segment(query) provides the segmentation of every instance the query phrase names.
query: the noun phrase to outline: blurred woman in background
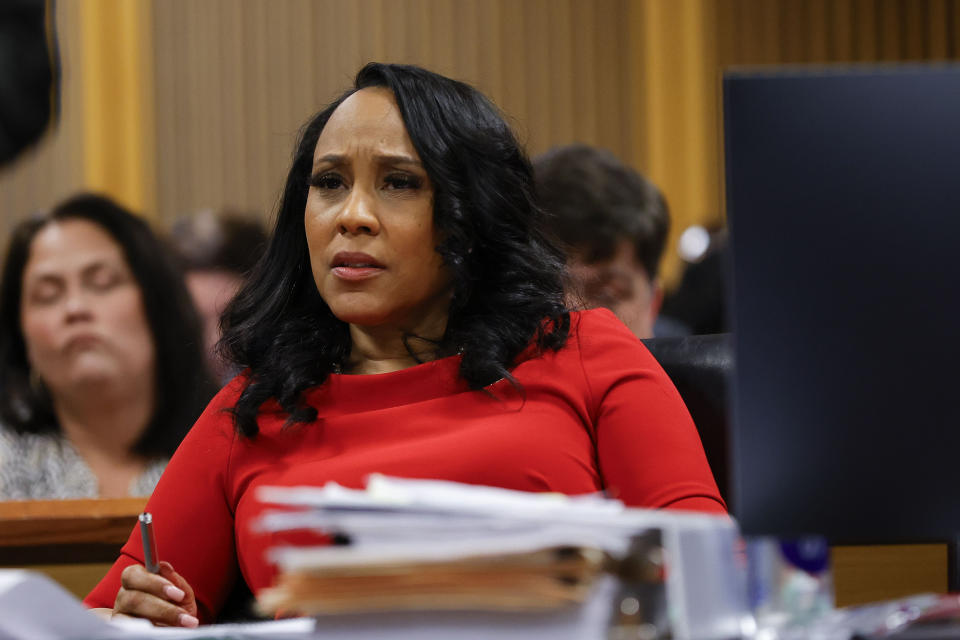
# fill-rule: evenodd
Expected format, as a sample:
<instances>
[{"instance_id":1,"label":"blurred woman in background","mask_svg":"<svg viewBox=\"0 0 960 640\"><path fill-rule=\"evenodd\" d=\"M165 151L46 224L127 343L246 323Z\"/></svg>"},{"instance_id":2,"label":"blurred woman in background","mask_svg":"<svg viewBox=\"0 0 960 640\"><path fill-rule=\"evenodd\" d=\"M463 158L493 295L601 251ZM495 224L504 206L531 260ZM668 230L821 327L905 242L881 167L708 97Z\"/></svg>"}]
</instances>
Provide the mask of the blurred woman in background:
<instances>
[{"instance_id":1,"label":"blurred woman in background","mask_svg":"<svg viewBox=\"0 0 960 640\"><path fill-rule=\"evenodd\" d=\"M215 390L204 364L200 323L175 262L144 222L109 199L93 195L81 195L65 201L48 214L23 222L11 235L0 287L0 499L26 499L149 496L167 461Z\"/></svg>"}]
</instances>

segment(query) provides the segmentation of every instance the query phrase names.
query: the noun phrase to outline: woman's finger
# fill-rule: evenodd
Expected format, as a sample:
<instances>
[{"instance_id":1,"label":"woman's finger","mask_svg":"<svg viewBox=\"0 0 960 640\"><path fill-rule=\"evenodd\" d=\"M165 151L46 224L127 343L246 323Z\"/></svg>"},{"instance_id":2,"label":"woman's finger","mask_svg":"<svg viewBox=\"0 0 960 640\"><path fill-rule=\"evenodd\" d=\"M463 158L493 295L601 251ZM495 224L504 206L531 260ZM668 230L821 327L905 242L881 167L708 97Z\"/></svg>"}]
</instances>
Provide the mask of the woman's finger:
<instances>
[{"instance_id":1,"label":"woman's finger","mask_svg":"<svg viewBox=\"0 0 960 640\"><path fill-rule=\"evenodd\" d=\"M117 595L114 611L114 615L127 615L147 619L156 624L174 626L194 627L198 626L198 620L176 605L154 595L142 591L132 590L121 588Z\"/></svg>"},{"instance_id":2,"label":"woman's finger","mask_svg":"<svg viewBox=\"0 0 960 640\"><path fill-rule=\"evenodd\" d=\"M152 574L140 565L129 566L121 574L121 588L117 595L114 608L114 614L124 614L148 619L157 624L193 627L198 625L197 610L192 590L183 578L177 574L169 563L162 563L161 574Z\"/></svg>"},{"instance_id":3,"label":"woman's finger","mask_svg":"<svg viewBox=\"0 0 960 640\"><path fill-rule=\"evenodd\" d=\"M189 583L180 574L176 572L171 564L163 560L159 564L159 575L169 580L172 588L165 590L165 593L176 590L175 596L183 595L172 601L178 603L186 612L194 617L197 617L197 606L193 590Z\"/></svg>"},{"instance_id":4,"label":"woman's finger","mask_svg":"<svg viewBox=\"0 0 960 640\"><path fill-rule=\"evenodd\" d=\"M123 570L121 574L121 585L124 589L143 592L177 603L184 596L177 597L182 590L177 587L167 578L159 574L150 573L141 565L131 565ZM168 588L173 587L176 591Z\"/></svg>"}]
</instances>

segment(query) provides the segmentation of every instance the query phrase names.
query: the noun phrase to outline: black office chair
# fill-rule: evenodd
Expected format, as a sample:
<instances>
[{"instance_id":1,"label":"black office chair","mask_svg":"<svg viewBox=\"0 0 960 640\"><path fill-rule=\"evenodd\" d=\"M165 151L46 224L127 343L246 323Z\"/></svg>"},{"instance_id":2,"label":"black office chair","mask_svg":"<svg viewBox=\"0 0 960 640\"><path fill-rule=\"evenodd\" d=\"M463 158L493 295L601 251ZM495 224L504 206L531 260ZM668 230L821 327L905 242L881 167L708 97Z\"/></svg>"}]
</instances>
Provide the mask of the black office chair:
<instances>
[{"instance_id":1,"label":"black office chair","mask_svg":"<svg viewBox=\"0 0 960 640\"><path fill-rule=\"evenodd\" d=\"M728 460L729 440L727 391L734 367L731 338L729 334L689 336L647 339L642 341L660 364L676 386L690 413L697 428L721 495L727 500L729 475Z\"/></svg>"}]
</instances>

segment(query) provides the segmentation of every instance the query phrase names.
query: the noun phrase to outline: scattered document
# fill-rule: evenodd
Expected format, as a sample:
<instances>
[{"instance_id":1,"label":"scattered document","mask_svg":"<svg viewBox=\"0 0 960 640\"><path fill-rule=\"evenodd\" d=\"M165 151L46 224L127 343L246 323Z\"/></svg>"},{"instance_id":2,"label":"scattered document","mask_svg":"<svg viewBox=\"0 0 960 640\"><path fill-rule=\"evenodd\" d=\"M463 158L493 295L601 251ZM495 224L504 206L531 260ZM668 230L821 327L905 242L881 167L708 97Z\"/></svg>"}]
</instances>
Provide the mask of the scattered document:
<instances>
[{"instance_id":1,"label":"scattered document","mask_svg":"<svg viewBox=\"0 0 960 640\"><path fill-rule=\"evenodd\" d=\"M314 618L302 618L246 624L208 625L193 629L162 627L156 627L146 620L128 619L105 620L87 609L71 594L43 574L21 570L0 570L0 640L145 640L157 638L173 640L192 640L230 638L238 640L287 640L312 636L316 625Z\"/></svg>"}]
</instances>

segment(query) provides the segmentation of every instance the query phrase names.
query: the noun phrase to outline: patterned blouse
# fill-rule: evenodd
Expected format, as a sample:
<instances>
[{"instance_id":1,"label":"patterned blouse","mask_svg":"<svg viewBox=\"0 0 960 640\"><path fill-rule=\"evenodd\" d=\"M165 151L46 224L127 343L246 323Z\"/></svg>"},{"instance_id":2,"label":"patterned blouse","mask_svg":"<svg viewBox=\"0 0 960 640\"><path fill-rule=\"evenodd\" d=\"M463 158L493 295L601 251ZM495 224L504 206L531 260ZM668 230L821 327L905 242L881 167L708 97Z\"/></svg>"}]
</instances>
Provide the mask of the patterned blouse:
<instances>
[{"instance_id":1,"label":"patterned blouse","mask_svg":"<svg viewBox=\"0 0 960 640\"><path fill-rule=\"evenodd\" d=\"M20 435L0 424L0 500L98 498L100 493L97 478L87 464L68 440L58 433L32 434ZM143 473L133 479L128 489L129 496L150 496L169 459L158 458L149 462Z\"/></svg>"}]
</instances>

